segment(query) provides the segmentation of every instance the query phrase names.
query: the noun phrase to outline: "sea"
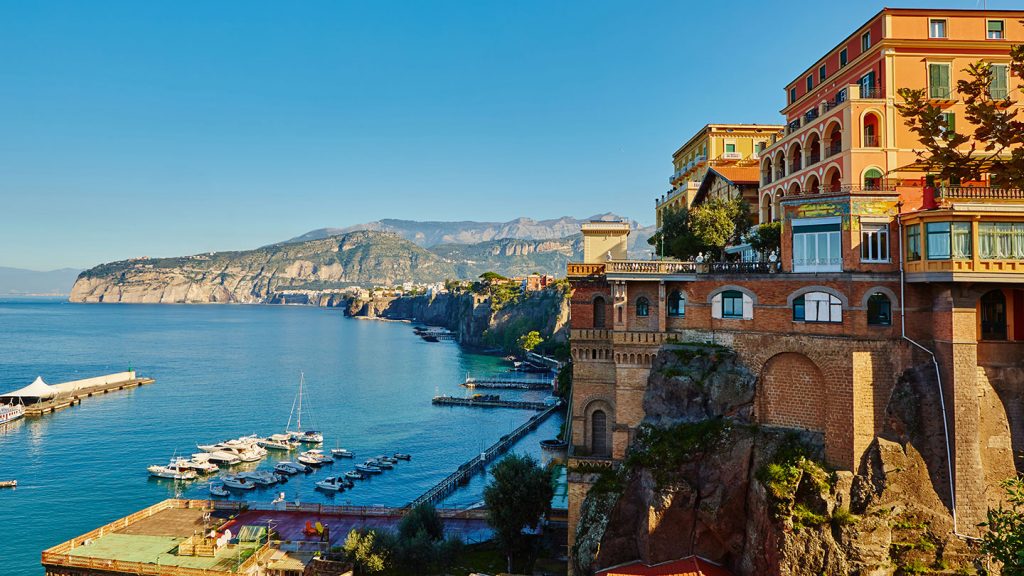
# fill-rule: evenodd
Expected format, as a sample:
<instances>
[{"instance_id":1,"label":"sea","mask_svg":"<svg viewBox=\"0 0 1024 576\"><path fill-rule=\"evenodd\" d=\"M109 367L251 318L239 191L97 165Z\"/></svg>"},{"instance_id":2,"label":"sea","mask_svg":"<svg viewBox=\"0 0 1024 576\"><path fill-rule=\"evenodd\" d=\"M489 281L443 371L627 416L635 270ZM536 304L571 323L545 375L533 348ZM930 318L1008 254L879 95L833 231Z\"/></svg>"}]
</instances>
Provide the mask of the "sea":
<instances>
[{"instance_id":1,"label":"sea","mask_svg":"<svg viewBox=\"0 0 1024 576\"><path fill-rule=\"evenodd\" d=\"M26 386L38 375L50 384L133 369L141 376L155 378L155 384L85 399L81 404L46 416L25 418L0 429L0 480L17 479L17 489L0 489L0 575L41 575L40 554L44 549L169 497L208 498L209 480L182 483L148 477L146 467L200 451L195 446L253 434L267 435L285 430L304 373L303 427L322 430L325 448L344 447L356 453L355 462L384 453L409 452L413 459L338 495L316 491L314 481L351 469L354 460L342 460L313 474L296 476L284 484L230 498L269 501L282 491L289 502L395 506L405 505L529 418L532 411L433 406L430 399L439 394L465 395L464 378L504 372L510 367L499 357L473 353L452 342L428 343L415 335L409 323L349 319L339 310L303 306L75 304L52 298L0 298L0 393ZM489 476L480 473L438 506L466 508L480 503ZM556 414L510 450L541 458L539 441L557 436L562 418ZM501 391L502 398L540 400L546 393ZM259 467L267 470L278 460L288 458L271 454Z\"/></svg>"}]
</instances>

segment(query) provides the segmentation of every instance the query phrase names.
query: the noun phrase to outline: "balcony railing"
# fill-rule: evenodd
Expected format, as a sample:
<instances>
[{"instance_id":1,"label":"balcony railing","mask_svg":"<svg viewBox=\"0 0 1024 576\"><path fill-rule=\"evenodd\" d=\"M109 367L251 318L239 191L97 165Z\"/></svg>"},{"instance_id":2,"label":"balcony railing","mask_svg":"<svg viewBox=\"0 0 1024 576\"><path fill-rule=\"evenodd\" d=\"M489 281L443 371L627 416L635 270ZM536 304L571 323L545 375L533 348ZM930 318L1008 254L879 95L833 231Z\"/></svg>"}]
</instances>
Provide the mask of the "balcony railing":
<instances>
[{"instance_id":1,"label":"balcony railing","mask_svg":"<svg viewBox=\"0 0 1024 576\"><path fill-rule=\"evenodd\" d=\"M899 180L880 179L876 181L859 184L844 184L837 186L822 187L821 192L827 194L849 194L879 192L893 192L899 184Z\"/></svg>"},{"instance_id":2,"label":"balcony railing","mask_svg":"<svg viewBox=\"0 0 1024 576\"><path fill-rule=\"evenodd\" d=\"M610 261L605 264L605 273L614 273L653 274L651 275L668 274L696 273L696 264L692 262L672 261L653 261Z\"/></svg>"},{"instance_id":3,"label":"balcony railing","mask_svg":"<svg viewBox=\"0 0 1024 576\"><path fill-rule=\"evenodd\" d=\"M605 265L600 263L569 263L567 266L567 276L572 277L599 276L605 273Z\"/></svg>"},{"instance_id":4,"label":"balcony railing","mask_svg":"<svg viewBox=\"0 0 1024 576\"><path fill-rule=\"evenodd\" d=\"M874 86L866 87L862 86L860 90L860 99L878 99L882 98L884 94L883 89L879 86Z\"/></svg>"},{"instance_id":5,"label":"balcony railing","mask_svg":"<svg viewBox=\"0 0 1024 576\"><path fill-rule=\"evenodd\" d=\"M845 89L837 93L835 97L831 100L825 102L823 106L823 111L827 112L838 107L847 101L847 93Z\"/></svg>"},{"instance_id":6,"label":"balcony railing","mask_svg":"<svg viewBox=\"0 0 1024 576\"><path fill-rule=\"evenodd\" d=\"M798 118L788 123L786 130L786 134L791 134L796 131L801 127L801 120Z\"/></svg>"},{"instance_id":7,"label":"balcony railing","mask_svg":"<svg viewBox=\"0 0 1024 576\"><path fill-rule=\"evenodd\" d=\"M811 122L819 117L819 110L816 108L814 108L809 110L805 113L804 118L805 122Z\"/></svg>"},{"instance_id":8,"label":"balcony railing","mask_svg":"<svg viewBox=\"0 0 1024 576\"><path fill-rule=\"evenodd\" d=\"M841 142L835 142L828 148L828 152L826 157L830 157L840 153L842 150L842 146Z\"/></svg>"},{"instance_id":9,"label":"balcony railing","mask_svg":"<svg viewBox=\"0 0 1024 576\"><path fill-rule=\"evenodd\" d=\"M708 265L708 269L710 273L773 273L781 270L781 266L780 262L713 262Z\"/></svg>"},{"instance_id":10,"label":"balcony railing","mask_svg":"<svg viewBox=\"0 0 1024 576\"><path fill-rule=\"evenodd\" d=\"M937 198L958 199L999 200L1024 200L1024 189L1001 188L987 187L941 187L938 191Z\"/></svg>"},{"instance_id":11,"label":"balcony railing","mask_svg":"<svg viewBox=\"0 0 1024 576\"><path fill-rule=\"evenodd\" d=\"M875 135L864 135L863 147L878 147L878 137Z\"/></svg>"},{"instance_id":12,"label":"balcony railing","mask_svg":"<svg viewBox=\"0 0 1024 576\"><path fill-rule=\"evenodd\" d=\"M809 160L809 166L819 163L821 159L820 151L819 153L816 148L812 153Z\"/></svg>"}]
</instances>

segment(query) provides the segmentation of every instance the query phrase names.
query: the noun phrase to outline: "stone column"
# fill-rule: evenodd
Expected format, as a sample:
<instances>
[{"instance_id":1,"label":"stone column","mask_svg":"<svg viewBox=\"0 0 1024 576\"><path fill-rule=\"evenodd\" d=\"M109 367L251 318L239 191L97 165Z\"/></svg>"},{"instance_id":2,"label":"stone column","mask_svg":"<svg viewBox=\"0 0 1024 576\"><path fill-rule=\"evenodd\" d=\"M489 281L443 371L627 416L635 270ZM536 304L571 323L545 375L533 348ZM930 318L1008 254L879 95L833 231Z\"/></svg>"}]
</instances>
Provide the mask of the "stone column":
<instances>
[{"instance_id":1,"label":"stone column","mask_svg":"<svg viewBox=\"0 0 1024 576\"><path fill-rule=\"evenodd\" d=\"M627 330L628 318L626 307L628 300L627 282L622 281L618 281L613 284L613 316L613 325L615 331L623 331Z\"/></svg>"},{"instance_id":2,"label":"stone column","mask_svg":"<svg viewBox=\"0 0 1024 576\"><path fill-rule=\"evenodd\" d=\"M664 280L659 281L658 294L658 332L667 332L667 323L666 288Z\"/></svg>"}]
</instances>

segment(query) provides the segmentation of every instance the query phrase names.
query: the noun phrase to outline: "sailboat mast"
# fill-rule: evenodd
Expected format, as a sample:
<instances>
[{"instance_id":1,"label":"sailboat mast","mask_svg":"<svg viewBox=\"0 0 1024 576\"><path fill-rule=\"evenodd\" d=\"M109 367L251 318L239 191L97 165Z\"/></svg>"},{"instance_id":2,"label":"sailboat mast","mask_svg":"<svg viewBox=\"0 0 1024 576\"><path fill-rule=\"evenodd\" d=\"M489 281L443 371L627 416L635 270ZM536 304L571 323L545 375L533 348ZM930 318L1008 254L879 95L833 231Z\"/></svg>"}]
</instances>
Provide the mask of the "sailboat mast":
<instances>
[{"instance_id":1,"label":"sailboat mast","mask_svg":"<svg viewBox=\"0 0 1024 576\"><path fill-rule=\"evenodd\" d=\"M304 373L300 371L300 383L298 403L297 422L297 431L302 432L301 420L302 410L303 382L304 384Z\"/></svg>"}]
</instances>

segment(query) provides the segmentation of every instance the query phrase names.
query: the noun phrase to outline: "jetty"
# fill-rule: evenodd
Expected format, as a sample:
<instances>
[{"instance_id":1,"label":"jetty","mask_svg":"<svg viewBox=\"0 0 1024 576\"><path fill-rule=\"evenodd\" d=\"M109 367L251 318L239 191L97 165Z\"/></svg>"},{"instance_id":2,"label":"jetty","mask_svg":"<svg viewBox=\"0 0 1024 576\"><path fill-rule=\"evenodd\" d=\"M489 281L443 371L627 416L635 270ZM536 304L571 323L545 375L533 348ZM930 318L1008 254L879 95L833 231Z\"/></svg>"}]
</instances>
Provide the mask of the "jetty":
<instances>
[{"instance_id":1,"label":"jetty","mask_svg":"<svg viewBox=\"0 0 1024 576\"><path fill-rule=\"evenodd\" d=\"M462 386L468 388L493 389L532 390L554 390L554 377L544 378L525 377L511 373L507 375L499 375L483 377L471 377L467 376Z\"/></svg>"},{"instance_id":2,"label":"jetty","mask_svg":"<svg viewBox=\"0 0 1024 576\"><path fill-rule=\"evenodd\" d=\"M492 408L508 408L543 411L552 406L546 402L530 401L519 401L503 400L496 396L492 395L478 395L474 397L465 398L444 395L433 397L432 404L439 405L466 406Z\"/></svg>"},{"instance_id":3,"label":"jetty","mask_svg":"<svg viewBox=\"0 0 1024 576\"><path fill-rule=\"evenodd\" d=\"M411 502L407 507L412 508L424 503L429 503L433 504L441 500L460 486L466 483L473 474L484 470L487 464L505 452L520 439L528 433L536 428L552 414L559 410L561 406L561 402L545 407L543 411L534 415L526 422L508 434L501 437L498 441L483 452L464 463L454 472Z\"/></svg>"},{"instance_id":4,"label":"jetty","mask_svg":"<svg viewBox=\"0 0 1024 576\"><path fill-rule=\"evenodd\" d=\"M12 402L16 400L24 403L26 416L36 416L51 413L57 410L80 404L83 399L118 391L131 389L156 382L153 378L140 377L133 370L124 372L77 380L51 385L47 384L40 378L27 387L0 395L0 401Z\"/></svg>"}]
</instances>

